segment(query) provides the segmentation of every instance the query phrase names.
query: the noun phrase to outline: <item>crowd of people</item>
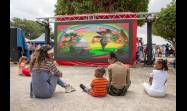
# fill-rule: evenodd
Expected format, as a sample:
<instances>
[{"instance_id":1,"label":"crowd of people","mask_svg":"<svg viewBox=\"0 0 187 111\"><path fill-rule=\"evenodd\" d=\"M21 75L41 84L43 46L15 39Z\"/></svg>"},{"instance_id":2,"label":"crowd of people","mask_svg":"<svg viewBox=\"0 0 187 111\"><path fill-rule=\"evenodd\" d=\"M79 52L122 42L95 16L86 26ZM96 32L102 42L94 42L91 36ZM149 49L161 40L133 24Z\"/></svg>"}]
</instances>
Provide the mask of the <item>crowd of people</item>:
<instances>
[{"instance_id":1,"label":"crowd of people","mask_svg":"<svg viewBox=\"0 0 187 111\"><path fill-rule=\"evenodd\" d=\"M171 56L174 57L176 56L176 52L175 48L174 48L168 44L167 44L160 46L158 45L154 47L152 47L152 59L154 62L156 56L157 57L163 57L163 56L167 57ZM148 51L147 47L144 46L143 39L141 38L137 38L137 42L136 49L137 47L136 54L136 64L143 62L146 62L147 58L146 60L148 52ZM176 63L176 58L173 62L174 67L177 65L175 65Z\"/></svg>"},{"instance_id":2,"label":"crowd of people","mask_svg":"<svg viewBox=\"0 0 187 111\"><path fill-rule=\"evenodd\" d=\"M53 55L54 57L54 49L50 47L52 46L47 45L36 48L31 57L30 63L29 66L25 67L26 65L26 58L22 57L19 64L20 72L23 75L32 77L32 80L30 86L30 95L31 97L42 98L49 98L53 96L55 92L56 86L59 85L63 88L65 88L65 93L69 93L77 90L62 78L63 77L63 73L57 68L54 62ZM107 69L107 70L103 67L99 67L95 69L94 73L95 79L92 80L90 84L90 88L82 84L80 84L80 88L85 92L90 95L96 97L104 97L108 94L114 96L124 96L128 90L131 84L130 74L130 70L128 65L126 65L118 60L118 58L115 52L111 52L108 56L108 61L109 65ZM167 70L168 70L167 65L167 61L160 59L159 59L155 64L153 72L150 75L150 83L144 83L143 86L146 93L151 96L156 97L164 97L166 93L165 83L166 83L168 77ZM108 78L103 77L108 71Z\"/></svg>"},{"instance_id":3,"label":"crowd of people","mask_svg":"<svg viewBox=\"0 0 187 111\"><path fill-rule=\"evenodd\" d=\"M161 57L162 55L166 56L164 57L175 56L175 49L168 44L167 44L163 46L156 46L155 49L155 51L156 49L155 54L157 54L158 57Z\"/></svg>"}]
</instances>

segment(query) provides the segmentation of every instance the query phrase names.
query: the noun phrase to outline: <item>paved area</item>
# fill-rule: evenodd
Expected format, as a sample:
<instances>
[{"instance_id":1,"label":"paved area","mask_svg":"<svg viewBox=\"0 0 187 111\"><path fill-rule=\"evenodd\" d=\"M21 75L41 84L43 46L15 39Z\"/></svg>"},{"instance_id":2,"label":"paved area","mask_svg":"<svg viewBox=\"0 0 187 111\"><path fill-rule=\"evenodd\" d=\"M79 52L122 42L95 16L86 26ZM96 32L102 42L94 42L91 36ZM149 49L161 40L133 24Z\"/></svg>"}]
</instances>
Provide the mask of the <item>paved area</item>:
<instances>
[{"instance_id":1,"label":"paved area","mask_svg":"<svg viewBox=\"0 0 187 111\"><path fill-rule=\"evenodd\" d=\"M10 110L13 111L176 111L176 75L170 68L169 75L169 79L167 82L167 96L164 98L154 98L147 96L143 90L142 83L146 81L148 82L149 73L152 71L152 67L143 67L139 66L131 69L131 79L132 83L126 96L119 97L115 97L108 95L102 98L98 98L92 97L82 92L83 91L79 88L79 84L82 83L89 86L90 82L94 76L93 74L95 67L62 66L57 67L64 73L63 79L75 87L77 91L70 93L64 93L65 90L58 85L54 97L47 99L42 99L30 98L29 93L29 84L31 80L31 77L27 77L19 76L17 72L18 68L18 65L11 65L10 68ZM108 75L105 76L108 77Z\"/></svg>"}]
</instances>

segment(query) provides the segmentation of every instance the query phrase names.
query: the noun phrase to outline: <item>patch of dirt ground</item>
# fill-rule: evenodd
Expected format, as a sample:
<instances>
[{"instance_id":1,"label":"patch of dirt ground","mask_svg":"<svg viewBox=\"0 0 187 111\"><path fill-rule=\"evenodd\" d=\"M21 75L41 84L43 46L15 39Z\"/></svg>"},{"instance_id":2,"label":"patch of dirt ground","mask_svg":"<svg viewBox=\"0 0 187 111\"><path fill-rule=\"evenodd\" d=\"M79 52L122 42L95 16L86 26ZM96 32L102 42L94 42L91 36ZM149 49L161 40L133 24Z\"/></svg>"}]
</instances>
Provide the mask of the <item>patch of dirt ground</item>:
<instances>
[{"instance_id":1,"label":"patch of dirt ground","mask_svg":"<svg viewBox=\"0 0 187 111\"><path fill-rule=\"evenodd\" d=\"M75 87L77 91L70 93L65 93L65 90L59 86L57 86L56 91L53 98L48 99L44 99L30 98L30 85L31 77L18 76L18 65L11 65L10 68L10 110L13 111L176 111L176 74L169 70L169 79L167 82L167 96L164 98L155 98L147 96L143 90L142 82L148 81L149 74L153 69L150 67L141 67L131 68L131 85L128 91L125 96L116 97L108 95L102 98L91 97L91 96L83 92L78 86L82 83L88 86L94 77L94 69L97 67L90 67L68 66L58 66L59 70L63 71L63 79ZM108 77L108 75L105 76Z\"/></svg>"}]
</instances>

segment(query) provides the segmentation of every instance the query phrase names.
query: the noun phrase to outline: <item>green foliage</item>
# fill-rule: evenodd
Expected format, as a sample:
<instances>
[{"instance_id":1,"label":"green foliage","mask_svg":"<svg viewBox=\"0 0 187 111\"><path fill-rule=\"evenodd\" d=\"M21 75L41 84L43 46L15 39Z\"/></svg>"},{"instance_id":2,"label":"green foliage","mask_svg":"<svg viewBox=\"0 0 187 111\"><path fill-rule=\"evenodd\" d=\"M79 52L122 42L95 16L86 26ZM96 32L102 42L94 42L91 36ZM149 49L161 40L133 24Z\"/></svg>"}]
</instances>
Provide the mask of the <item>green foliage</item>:
<instances>
[{"instance_id":1,"label":"green foliage","mask_svg":"<svg viewBox=\"0 0 187 111\"><path fill-rule=\"evenodd\" d=\"M55 6L55 15L75 14L95 13L104 12L147 12L148 10L148 6L149 0L57 0L57 2ZM144 24L144 21L138 21L138 25L140 26Z\"/></svg>"},{"instance_id":2,"label":"green foliage","mask_svg":"<svg viewBox=\"0 0 187 111\"><path fill-rule=\"evenodd\" d=\"M41 34L45 32L45 27L35 21L23 19L17 18L13 18L11 22L10 20L10 24L11 26L21 28L25 34L25 35L28 39L34 39L41 35ZM30 34L30 37L28 38L27 35Z\"/></svg>"},{"instance_id":3,"label":"green foliage","mask_svg":"<svg viewBox=\"0 0 187 111\"><path fill-rule=\"evenodd\" d=\"M76 39L78 42L82 39L78 36Z\"/></svg>"},{"instance_id":4,"label":"green foliage","mask_svg":"<svg viewBox=\"0 0 187 111\"><path fill-rule=\"evenodd\" d=\"M115 42L118 38L117 35L114 35L113 33L112 37L114 40Z\"/></svg>"},{"instance_id":5,"label":"green foliage","mask_svg":"<svg viewBox=\"0 0 187 111\"><path fill-rule=\"evenodd\" d=\"M54 39L54 32L50 32L50 35L51 39Z\"/></svg>"},{"instance_id":6,"label":"green foliage","mask_svg":"<svg viewBox=\"0 0 187 111\"><path fill-rule=\"evenodd\" d=\"M174 0L165 8L164 8L158 13L157 17L158 17L153 24L153 34L157 35L162 37L171 43L175 46L176 34L176 1Z\"/></svg>"},{"instance_id":7,"label":"green foliage","mask_svg":"<svg viewBox=\"0 0 187 111\"><path fill-rule=\"evenodd\" d=\"M70 33L68 33L64 35L64 37L68 37L71 36L76 37L78 35L76 33L72 32Z\"/></svg>"}]
</instances>

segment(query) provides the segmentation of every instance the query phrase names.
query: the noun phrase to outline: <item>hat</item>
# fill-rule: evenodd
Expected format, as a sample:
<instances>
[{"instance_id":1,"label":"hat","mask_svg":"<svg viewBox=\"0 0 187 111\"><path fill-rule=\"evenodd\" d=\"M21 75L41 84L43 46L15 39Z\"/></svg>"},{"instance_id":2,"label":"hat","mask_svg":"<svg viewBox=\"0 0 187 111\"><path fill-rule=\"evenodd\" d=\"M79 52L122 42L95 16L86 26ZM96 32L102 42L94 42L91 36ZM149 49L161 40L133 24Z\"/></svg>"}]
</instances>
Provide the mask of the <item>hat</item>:
<instances>
[{"instance_id":1,"label":"hat","mask_svg":"<svg viewBox=\"0 0 187 111\"><path fill-rule=\"evenodd\" d=\"M50 49L47 53L49 54L54 53L54 48Z\"/></svg>"}]
</instances>

